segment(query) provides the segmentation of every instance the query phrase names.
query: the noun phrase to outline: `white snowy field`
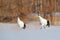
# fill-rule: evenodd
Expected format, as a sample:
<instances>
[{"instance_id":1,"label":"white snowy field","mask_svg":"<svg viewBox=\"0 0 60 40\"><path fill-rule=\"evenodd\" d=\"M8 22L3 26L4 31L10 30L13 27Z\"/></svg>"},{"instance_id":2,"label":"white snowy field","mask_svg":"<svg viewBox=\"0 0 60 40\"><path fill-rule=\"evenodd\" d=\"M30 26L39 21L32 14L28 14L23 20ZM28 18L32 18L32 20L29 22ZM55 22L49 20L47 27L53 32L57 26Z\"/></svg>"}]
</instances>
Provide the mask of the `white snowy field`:
<instances>
[{"instance_id":1,"label":"white snowy field","mask_svg":"<svg viewBox=\"0 0 60 40\"><path fill-rule=\"evenodd\" d=\"M7 24L3 23L5 24L1 23L0 24L0 40L60 40L60 27L58 26L54 27L56 26L47 27L46 29L40 29L40 27L39 23L34 23L33 22L26 24L27 26L28 27L24 30L19 30L19 26L18 28L17 24Z\"/></svg>"},{"instance_id":2,"label":"white snowy field","mask_svg":"<svg viewBox=\"0 0 60 40\"><path fill-rule=\"evenodd\" d=\"M17 23L0 23L0 31L3 30L20 30L20 28L19 28ZM39 27L41 27L39 22L29 22L31 23L26 23L26 29L24 30L37 30L41 28ZM47 27L44 29L51 29L56 28L60 28L59 26L50 26L49 28Z\"/></svg>"}]
</instances>

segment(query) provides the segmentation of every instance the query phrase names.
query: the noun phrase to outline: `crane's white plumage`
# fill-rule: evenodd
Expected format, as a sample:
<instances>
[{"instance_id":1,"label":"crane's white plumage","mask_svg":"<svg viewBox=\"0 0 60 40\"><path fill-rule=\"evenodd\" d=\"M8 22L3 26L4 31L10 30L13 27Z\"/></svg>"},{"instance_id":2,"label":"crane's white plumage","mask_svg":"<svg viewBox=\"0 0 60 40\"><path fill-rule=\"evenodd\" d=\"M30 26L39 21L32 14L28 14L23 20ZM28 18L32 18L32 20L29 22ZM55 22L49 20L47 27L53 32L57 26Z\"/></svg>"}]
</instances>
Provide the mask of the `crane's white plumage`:
<instances>
[{"instance_id":1,"label":"crane's white plumage","mask_svg":"<svg viewBox=\"0 0 60 40\"><path fill-rule=\"evenodd\" d=\"M41 25L41 29L43 26L44 28L48 25L49 26L48 22L47 21L47 20L40 16L39 15L39 20Z\"/></svg>"},{"instance_id":2,"label":"crane's white plumage","mask_svg":"<svg viewBox=\"0 0 60 40\"><path fill-rule=\"evenodd\" d=\"M24 26L24 22L21 20L20 19L18 16L17 21L17 22L20 28L23 28Z\"/></svg>"},{"instance_id":3,"label":"crane's white plumage","mask_svg":"<svg viewBox=\"0 0 60 40\"><path fill-rule=\"evenodd\" d=\"M39 17L39 21L40 19L41 24L47 25L47 20L45 19L40 16Z\"/></svg>"}]
</instances>

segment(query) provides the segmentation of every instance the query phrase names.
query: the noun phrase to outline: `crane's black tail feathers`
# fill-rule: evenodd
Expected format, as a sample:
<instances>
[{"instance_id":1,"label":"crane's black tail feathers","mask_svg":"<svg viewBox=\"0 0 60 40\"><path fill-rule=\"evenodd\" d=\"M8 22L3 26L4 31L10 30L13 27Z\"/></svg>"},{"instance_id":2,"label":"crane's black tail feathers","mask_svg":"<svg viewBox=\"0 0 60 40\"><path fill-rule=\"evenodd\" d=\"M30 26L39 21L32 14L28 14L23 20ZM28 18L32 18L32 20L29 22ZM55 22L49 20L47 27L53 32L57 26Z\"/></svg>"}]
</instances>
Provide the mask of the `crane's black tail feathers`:
<instances>
[{"instance_id":1,"label":"crane's black tail feathers","mask_svg":"<svg viewBox=\"0 0 60 40\"><path fill-rule=\"evenodd\" d=\"M27 28L26 27L25 23L23 29Z\"/></svg>"},{"instance_id":2,"label":"crane's black tail feathers","mask_svg":"<svg viewBox=\"0 0 60 40\"><path fill-rule=\"evenodd\" d=\"M47 26L50 27L50 23L47 19Z\"/></svg>"}]
</instances>

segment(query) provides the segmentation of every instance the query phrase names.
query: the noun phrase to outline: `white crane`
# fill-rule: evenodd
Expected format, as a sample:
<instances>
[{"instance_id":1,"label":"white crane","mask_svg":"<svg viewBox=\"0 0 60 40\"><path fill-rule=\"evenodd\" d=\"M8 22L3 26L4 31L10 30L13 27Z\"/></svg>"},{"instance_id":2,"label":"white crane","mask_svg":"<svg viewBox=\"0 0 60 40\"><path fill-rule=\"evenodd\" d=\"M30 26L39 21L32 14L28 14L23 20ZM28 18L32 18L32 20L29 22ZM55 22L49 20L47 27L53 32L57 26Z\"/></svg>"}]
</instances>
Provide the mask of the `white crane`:
<instances>
[{"instance_id":1,"label":"white crane","mask_svg":"<svg viewBox=\"0 0 60 40\"><path fill-rule=\"evenodd\" d=\"M18 17L20 16L21 18L21 13L19 7L20 9L19 4L16 5L18 5L17 16L17 23L20 28L21 29L25 29L26 28L26 24ZM19 2L19 0L16 1ZM21 3L22 5L22 2Z\"/></svg>"},{"instance_id":2,"label":"white crane","mask_svg":"<svg viewBox=\"0 0 60 40\"><path fill-rule=\"evenodd\" d=\"M41 26L41 28L45 28L46 26L50 27L50 23L49 20L46 19L42 17L38 14L39 19Z\"/></svg>"},{"instance_id":3,"label":"white crane","mask_svg":"<svg viewBox=\"0 0 60 40\"><path fill-rule=\"evenodd\" d=\"M18 17L17 18L17 23L20 28L21 29L25 29L26 28L26 24Z\"/></svg>"}]
</instances>

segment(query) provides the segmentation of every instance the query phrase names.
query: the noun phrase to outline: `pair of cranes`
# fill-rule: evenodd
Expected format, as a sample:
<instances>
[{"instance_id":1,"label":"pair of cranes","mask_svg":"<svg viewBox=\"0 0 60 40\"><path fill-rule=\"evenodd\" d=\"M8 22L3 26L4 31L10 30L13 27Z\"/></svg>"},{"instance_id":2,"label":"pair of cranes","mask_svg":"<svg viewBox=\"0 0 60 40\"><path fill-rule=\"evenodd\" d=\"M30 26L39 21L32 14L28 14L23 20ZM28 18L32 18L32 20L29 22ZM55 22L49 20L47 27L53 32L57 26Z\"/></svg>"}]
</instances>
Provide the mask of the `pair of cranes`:
<instances>
[{"instance_id":1,"label":"pair of cranes","mask_svg":"<svg viewBox=\"0 0 60 40\"><path fill-rule=\"evenodd\" d=\"M40 24L41 28L45 27L44 28L47 26L50 27L50 23L49 20L46 19L42 17L38 14ZM24 29L26 28L26 24L18 17L17 18L17 23L19 27L19 28Z\"/></svg>"},{"instance_id":2,"label":"pair of cranes","mask_svg":"<svg viewBox=\"0 0 60 40\"><path fill-rule=\"evenodd\" d=\"M36 0L36 9L37 9L37 14L38 14L39 20L40 21L41 29L43 27L45 28L47 25L48 27L50 26L50 23L49 20L46 19L42 17L41 17L41 15L39 14L38 10L40 9L40 0ZM26 28L26 24L19 17L17 17L17 23L20 28L25 29ZM18 7L18 12L19 12L19 7ZM19 1L18 1L19 2ZM18 5L19 6L19 5Z\"/></svg>"}]
</instances>

